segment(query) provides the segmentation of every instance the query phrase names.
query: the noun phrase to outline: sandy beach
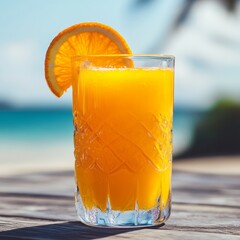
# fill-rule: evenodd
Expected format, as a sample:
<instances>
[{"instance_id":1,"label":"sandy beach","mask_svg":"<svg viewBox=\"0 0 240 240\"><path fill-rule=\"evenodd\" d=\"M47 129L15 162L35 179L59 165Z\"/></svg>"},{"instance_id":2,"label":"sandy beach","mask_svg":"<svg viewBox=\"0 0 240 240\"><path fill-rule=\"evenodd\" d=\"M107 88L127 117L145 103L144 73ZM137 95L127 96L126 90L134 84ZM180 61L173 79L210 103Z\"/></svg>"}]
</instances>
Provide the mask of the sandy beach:
<instances>
[{"instance_id":1,"label":"sandy beach","mask_svg":"<svg viewBox=\"0 0 240 240\"><path fill-rule=\"evenodd\" d=\"M225 157L221 156L219 157L210 157L191 159L174 161L173 168L173 170L177 170L196 173L217 174L235 175L239 175L240 177L240 156L233 156Z\"/></svg>"},{"instance_id":2,"label":"sandy beach","mask_svg":"<svg viewBox=\"0 0 240 240\"><path fill-rule=\"evenodd\" d=\"M1 176L5 176L11 174L20 174L30 172L38 172L52 170L50 171L59 170L66 170L73 169L74 165L73 144L64 142L61 143L57 143L45 144L37 145L39 144L31 144L21 143L15 144L13 149L12 145L1 143L0 164L1 164L0 173Z\"/></svg>"}]
</instances>

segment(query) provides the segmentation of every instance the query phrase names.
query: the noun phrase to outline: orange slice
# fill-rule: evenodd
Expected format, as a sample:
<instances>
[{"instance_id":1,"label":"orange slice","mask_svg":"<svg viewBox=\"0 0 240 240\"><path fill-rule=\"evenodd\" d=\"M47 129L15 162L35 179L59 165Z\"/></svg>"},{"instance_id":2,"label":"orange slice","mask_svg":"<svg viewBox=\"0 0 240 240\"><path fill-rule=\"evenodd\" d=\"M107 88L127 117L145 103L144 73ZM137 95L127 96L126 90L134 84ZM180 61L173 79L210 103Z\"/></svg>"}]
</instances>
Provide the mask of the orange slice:
<instances>
[{"instance_id":1,"label":"orange slice","mask_svg":"<svg viewBox=\"0 0 240 240\"><path fill-rule=\"evenodd\" d=\"M45 77L48 85L51 90L55 95L59 97L70 87L72 83L72 79L71 60L73 56L80 56L110 54L131 54L131 51L128 45L121 35L112 28L103 24L98 23L94 22L87 22L74 25L64 30L57 35L52 41L47 51L45 61Z\"/></svg>"}]
</instances>

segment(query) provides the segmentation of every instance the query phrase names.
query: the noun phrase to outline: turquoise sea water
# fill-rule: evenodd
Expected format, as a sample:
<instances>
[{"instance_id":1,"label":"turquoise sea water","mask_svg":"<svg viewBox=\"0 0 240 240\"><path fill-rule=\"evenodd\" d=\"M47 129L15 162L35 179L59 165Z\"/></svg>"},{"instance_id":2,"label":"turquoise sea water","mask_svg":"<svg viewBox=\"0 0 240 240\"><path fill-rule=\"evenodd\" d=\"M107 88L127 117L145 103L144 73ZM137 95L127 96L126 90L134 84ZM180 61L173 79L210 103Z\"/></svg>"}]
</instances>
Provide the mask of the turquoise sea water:
<instances>
[{"instance_id":1,"label":"turquoise sea water","mask_svg":"<svg viewBox=\"0 0 240 240\"><path fill-rule=\"evenodd\" d=\"M30 146L33 144L43 144L62 143L66 142L71 144L73 141L73 131L72 114L71 109L23 109L19 110L0 110L0 143L11 144L19 144L26 143ZM190 144L192 132L197 119L194 114L187 114L177 110L174 115L174 144L175 152L180 152Z\"/></svg>"},{"instance_id":2,"label":"turquoise sea water","mask_svg":"<svg viewBox=\"0 0 240 240\"><path fill-rule=\"evenodd\" d=\"M6 140L4 141L13 140L32 142L34 141L41 142L46 142L50 140L63 141L68 141L70 137L72 139L73 124L72 123L72 115L71 110L67 109L63 109L59 110L55 109L28 109L24 110L4 110L0 111L0 140Z\"/></svg>"}]
</instances>

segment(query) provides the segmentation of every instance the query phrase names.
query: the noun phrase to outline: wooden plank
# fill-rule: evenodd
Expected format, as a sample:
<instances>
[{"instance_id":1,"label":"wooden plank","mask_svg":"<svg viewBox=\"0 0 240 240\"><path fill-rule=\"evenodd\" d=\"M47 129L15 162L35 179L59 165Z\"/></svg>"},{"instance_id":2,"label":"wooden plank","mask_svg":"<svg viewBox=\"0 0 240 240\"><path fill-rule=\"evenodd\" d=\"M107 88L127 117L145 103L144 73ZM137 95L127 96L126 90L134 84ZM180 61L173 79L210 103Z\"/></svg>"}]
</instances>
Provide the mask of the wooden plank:
<instances>
[{"instance_id":1,"label":"wooden plank","mask_svg":"<svg viewBox=\"0 0 240 240\"><path fill-rule=\"evenodd\" d=\"M19 194L15 196L13 193L11 196L5 195L0 195L1 199L0 212L0 216L9 216L26 217L34 219L55 220L55 221L59 220L66 221L77 221L77 216L76 211L74 205L74 201L73 197L68 197L63 198L58 196L51 196L50 198L46 195L40 196L42 195L27 195L27 196Z\"/></svg>"},{"instance_id":2,"label":"wooden plank","mask_svg":"<svg viewBox=\"0 0 240 240\"><path fill-rule=\"evenodd\" d=\"M33 173L0 178L0 232L0 239L42 239L44 236L49 235L48 239L94 239L98 238L115 239L123 239L127 238L136 239L151 239L155 238L174 239L239 239L240 231L240 223L239 219L240 213L240 176L233 176L187 173L178 171L173 174L173 208L171 217L167 223L161 228L157 227L148 229L116 230L110 230L95 228L90 228L82 224L77 220L77 216L74 208L73 189L73 175L72 171L63 171L61 172L53 172Z\"/></svg>"},{"instance_id":3,"label":"wooden plank","mask_svg":"<svg viewBox=\"0 0 240 240\"><path fill-rule=\"evenodd\" d=\"M69 239L73 240L90 239L135 239L137 240L142 239L146 240L153 239L176 240L182 239L187 240L193 240L191 239L200 240L239 240L240 236L235 235L204 232L198 232L191 230L185 232L181 230L175 229L170 230L163 227L146 228L142 229L137 228L133 229L114 229L94 228L85 226L79 222L68 222L58 221L54 222L46 221L33 221L32 219L10 218L5 218L1 217L0 222L4 222L8 224L8 230L0 232L0 239L8 240L23 239L39 240L42 239L54 240Z\"/></svg>"},{"instance_id":4,"label":"wooden plank","mask_svg":"<svg viewBox=\"0 0 240 240\"><path fill-rule=\"evenodd\" d=\"M215 175L209 174L203 174L189 173L177 171L173 173L173 200L177 202L187 203L206 204L233 206L240 207L240 176Z\"/></svg>"},{"instance_id":5,"label":"wooden plank","mask_svg":"<svg viewBox=\"0 0 240 240\"><path fill-rule=\"evenodd\" d=\"M181 231L188 231L209 232L227 234L240 234L240 224L239 220L240 212L240 208L230 207L201 205L189 204L180 204L174 203L171 217L163 228L169 229L169 230L173 229ZM57 197L53 198L34 196L22 196L18 195L17 197L13 196L2 196L1 199L0 216L8 217L23 217L30 218L34 220L43 219L41 220L64 221L78 221L72 198L64 198L64 199Z\"/></svg>"},{"instance_id":6,"label":"wooden plank","mask_svg":"<svg viewBox=\"0 0 240 240\"><path fill-rule=\"evenodd\" d=\"M240 176L211 175L209 174L185 173L186 172L175 171L173 174L173 201L178 202L185 203L223 205L240 207ZM17 175L9 177L0 177L0 193L40 194L49 195L66 196L73 197L74 186L73 171L63 171L61 172L54 172L32 173L24 175Z\"/></svg>"},{"instance_id":7,"label":"wooden plank","mask_svg":"<svg viewBox=\"0 0 240 240\"><path fill-rule=\"evenodd\" d=\"M74 186L74 175L73 171L52 171L50 172L36 172L16 175L5 177L0 177L0 192L11 193L18 193L43 194L52 195L69 196L73 196Z\"/></svg>"}]
</instances>

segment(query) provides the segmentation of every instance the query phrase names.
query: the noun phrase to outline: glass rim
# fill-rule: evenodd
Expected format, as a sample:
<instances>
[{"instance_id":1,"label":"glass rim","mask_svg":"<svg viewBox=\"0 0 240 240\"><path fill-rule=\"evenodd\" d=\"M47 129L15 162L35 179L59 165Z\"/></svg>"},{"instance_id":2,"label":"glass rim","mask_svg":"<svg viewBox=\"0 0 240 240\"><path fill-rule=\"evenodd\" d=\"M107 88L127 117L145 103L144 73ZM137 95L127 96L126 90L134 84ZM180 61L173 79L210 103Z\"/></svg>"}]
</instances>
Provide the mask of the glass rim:
<instances>
[{"instance_id":1,"label":"glass rim","mask_svg":"<svg viewBox=\"0 0 240 240\"><path fill-rule=\"evenodd\" d=\"M77 55L72 57L72 60L76 60L84 58L93 57L127 57L125 58L130 57L142 58L157 59L164 59L175 60L175 56L174 55L162 54L92 54L88 55Z\"/></svg>"}]
</instances>

